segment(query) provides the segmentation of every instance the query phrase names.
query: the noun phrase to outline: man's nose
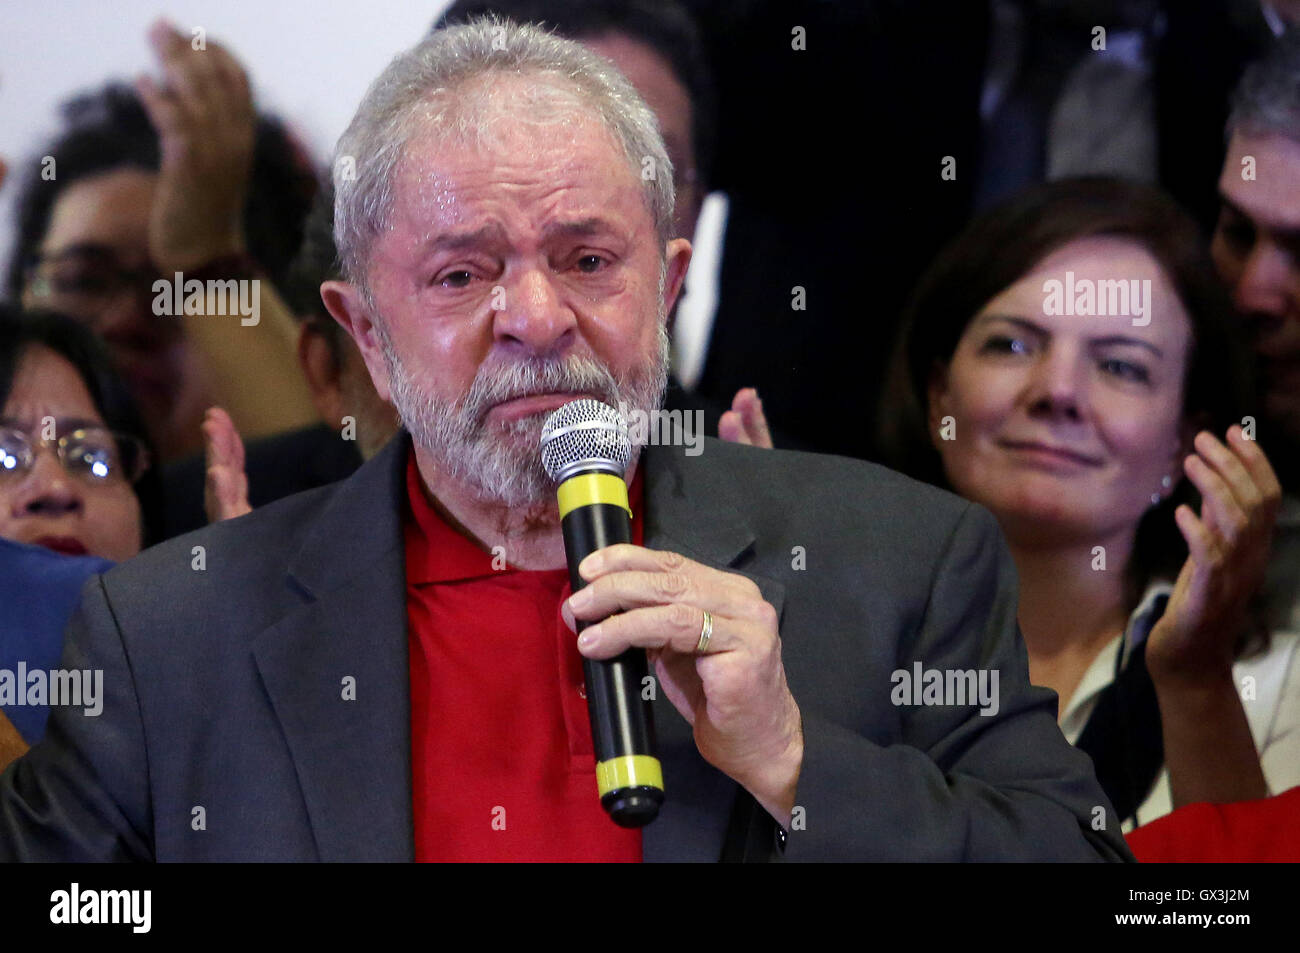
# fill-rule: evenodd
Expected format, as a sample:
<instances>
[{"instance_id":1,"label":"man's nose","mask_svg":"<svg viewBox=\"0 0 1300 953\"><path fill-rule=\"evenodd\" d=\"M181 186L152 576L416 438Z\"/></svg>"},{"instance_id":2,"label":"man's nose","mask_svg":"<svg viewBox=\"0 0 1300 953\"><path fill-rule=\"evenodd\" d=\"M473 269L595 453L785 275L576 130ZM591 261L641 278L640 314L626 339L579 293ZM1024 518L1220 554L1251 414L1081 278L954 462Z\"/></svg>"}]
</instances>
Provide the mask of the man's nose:
<instances>
[{"instance_id":1,"label":"man's nose","mask_svg":"<svg viewBox=\"0 0 1300 953\"><path fill-rule=\"evenodd\" d=\"M562 349L576 333L576 315L564 301L552 277L544 267L534 267L522 272L511 283L499 285L493 289L494 335L497 342L532 354L546 354Z\"/></svg>"},{"instance_id":2,"label":"man's nose","mask_svg":"<svg viewBox=\"0 0 1300 953\"><path fill-rule=\"evenodd\" d=\"M1273 243L1259 240L1252 248L1233 291L1234 303L1243 314L1275 318L1284 318L1288 305L1288 297L1300 276L1290 255Z\"/></svg>"},{"instance_id":3,"label":"man's nose","mask_svg":"<svg viewBox=\"0 0 1300 953\"><path fill-rule=\"evenodd\" d=\"M22 481L14 503L15 515L42 516L52 517L78 512L85 506L81 489L73 480L59 461L55 452L48 447L41 447L36 450L35 460L31 470Z\"/></svg>"},{"instance_id":4,"label":"man's nose","mask_svg":"<svg viewBox=\"0 0 1300 953\"><path fill-rule=\"evenodd\" d=\"M105 301L93 316L91 323L97 333L111 344L115 344L125 339L133 339L143 331L156 325L161 326L166 319L157 318L152 313L152 298L147 296L141 286L123 290Z\"/></svg>"}]
</instances>

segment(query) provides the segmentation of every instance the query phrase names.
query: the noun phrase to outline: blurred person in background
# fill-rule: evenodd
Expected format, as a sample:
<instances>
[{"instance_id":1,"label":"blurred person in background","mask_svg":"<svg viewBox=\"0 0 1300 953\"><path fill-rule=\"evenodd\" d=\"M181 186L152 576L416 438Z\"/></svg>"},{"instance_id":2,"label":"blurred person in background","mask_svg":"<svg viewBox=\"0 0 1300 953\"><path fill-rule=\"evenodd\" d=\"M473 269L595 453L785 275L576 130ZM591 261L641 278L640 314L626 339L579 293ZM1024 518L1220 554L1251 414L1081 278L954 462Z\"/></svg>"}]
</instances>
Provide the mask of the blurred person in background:
<instances>
[{"instance_id":1,"label":"blurred person in background","mask_svg":"<svg viewBox=\"0 0 1300 953\"><path fill-rule=\"evenodd\" d=\"M1263 583L1280 489L1267 457L1240 424L1252 407L1248 358L1193 221L1160 192L1114 180L1083 178L1037 187L979 217L939 258L918 289L907 317L881 414L881 429L895 467L983 504L995 514L1007 538L1020 578L1019 618L1029 656L1031 682L1056 690L1063 734L1095 759L1100 781L1126 825L1143 824L1184 803L1254 799L1300 782L1300 728L1288 716L1300 686L1285 665L1296 633L1274 630L1261 640L1255 598ZM1063 311L1049 304L1050 281L1147 283L1145 306L1134 301L1120 316L1105 308Z\"/></svg>"},{"instance_id":2,"label":"blurred person in background","mask_svg":"<svg viewBox=\"0 0 1300 953\"><path fill-rule=\"evenodd\" d=\"M318 415L335 440L349 417L355 422L355 454L358 463L373 457L401 425L396 411L376 394L363 360L352 339L327 311L321 299L321 284L342 277L333 235L334 192L332 185L324 184L307 222L303 245L294 261L286 283L286 296L299 322L297 355Z\"/></svg>"},{"instance_id":3,"label":"blurred person in background","mask_svg":"<svg viewBox=\"0 0 1300 953\"><path fill-rule=\"evenodd\" d=\"M0 669L15 671L20 661L30 670L50 670L58 664L63 644L62 633L84 579L138 553L142 547L160 539L162 517L161 482L142 422L104 347L82 323L53 313L20 315L6 307L0 315L0 541L0 605ZM31 744L41 736L48 710L45 706L4 706L24 739Z\"/></svg>"},{"instance_id":4,"label":"blurred person in background","mask_svg":"<svg viewBox=\"0 0 1300 953\"><path fill-rule=\"evenodd\" d=\"M1079 174L1125 175L1162 186L1192 211L1207 233L1218 210L1212 183L1222 157L1221 133L1230 91L1244 67L1271 37L1269 16L1295 4L1254 0L924 0L799 4L796 16L787 0L686 0L698 18L718 83L719 123L713 187L727 193L727 237L721 257L717 308L700 377L685 379L701 396L727 401L739 386L757 386L770 421L814 449L881 460L871 426L845 426L844 420L872 421L905 298L936 253L960 231L972 214L1033 183ZM879 148L844 148L859 129Z\"/></svg>"},{"instance_id":5,"label":"blurred person in background","mask_svg":"<svg viewBox=\"0 0 1300 953\"><path fill-rule=\"evenodd\" d=\"M1264 403L1260 438L1274 458L1288 496L1282 519L1300 518L1300 392L1300 29L1293 29L1279 39L1266 56L1248 69L1237 89L1227 127L1228 145L1219 181L1220 213L1211 246L1215 266L1230 288L1254 347ZM1297 551L1296 571L1300 574L1300 555Z\"/></svg>"},{"instance_id":6,"label":"blurred person in background","mask_svg":"<svg viewBox=\"0 0 1300 953\"><path fill-rule=\"evenodd\" d=\"M301 226L316 185L308 164L281 124L256 115L246 74L232 56L215 42L201 48L161 21L148 34L163 71L159 81L142 76L134 90L116 83L73 100L65 108L67 127L20 183L17 238L7 289L27 307L59 310L86 322L106 340L115 365L133 393L164 461L202 449L201 419L212 403L226 407L243 431L254 436L286 430L311 418L310 399L293 366L293 323L274 289L300 242ZM178 271L185 281L258 281L259 320L247 325L236 315L158 315L155 280L171 282Z\"/></svg>"},{"instance_id":7,"label":"blurred person in background","mask_svg":"<svg viewBox=\"0 0 1300 953\"><path fill-rule=\"evenodd\" d=\"M88 577L110 567L111 563L98 557L65 555L39 546L15 542L0 536L0 605L5 609L0 615L0 669L16 670L19 661L27 662L29 654L36 665L56 660L62 644L62 630L76 603L82 585ZM47 711L43 706L7 705L0 705L0 770L42 736ZM17 312L0 302L0 328L17 320ZM0 186L6 177L7 164L0 158Z\"/></svg>"},{"instance_id":8,"label":"blurred person in background","mask_svg":"<svg viewBox=\"0 0 1300 953\"><path fill-rule=\"evenodd\" d=\"M31 313L0 319L0 501L0 536L74 555L90 554L121 562L162 537L162 482L147 432L126 387L116 373L104 347L84 325L63 315Z\"/></svg>"},{"instance_id":9,"label":"blurred person in background","mask_svg":"<svg viewBox=\"0 0 1300 953\"><path fill-rule=\"evenodd\" d=\"M333 187L327 184L321 187L305 225L302 245L286 273L283 294L297 325L297 361L318 417L317 423L244 443L238 428L222 408L211 408L204 421L205 455L176 462L166 468L168 537L197 528L210 521L235 517L285 496L345 478L380 449L399 428L397 412L376 393L356 345L324 308L320 293L321 283L342 277L333 238Z\"/></svg>"},{"instance_id":10,"label":"blurred person in background","mask_svg":"<svg viewBox=\"0 0 1300 953\"><path fill-rule=\"evenodd\" d=\"M1217 208L1212 183L1221 155L1221 133L1230 94L1244 67L1271 40L1270 23L1260 0L1202 0L1191 4L1167 0L990 0L989 41L980 102L981 146L975 207L984 208L1033 183L1083 175L1109 175L1160 186L1178 200L1209 233Z\"/></svg>"},{"instance_id":11,"label":"blurred person in background","mask_svg":"<svg viewBox=\"0 0 1300 953\"><path fill-rule=\"evenodd\" d=\"M1263 610L1274 632L1273 663L1259 681L1271 691L1295 684L1300 666L1300 549L1300 30L1293 25L1245 72L1234 94L1227 126L1228 145L1218 184L1221 208L1211 247L1214 264L1229 287L1252 344L1262 395L1257 437L1274 462L1284 492L1262 596ZM1300 730L1300 691L1285 692L1281 705L1271 712L1263 694L1244 702L1253 719L1268 724L1270 733L1291 732L1291 765L1300 760L1294 750ZM1275 26L1297 21L1300 3L1267 4L1277 11ZM1264 750L1266 775L1270 767Z\"/></svg>"}]
</instances>

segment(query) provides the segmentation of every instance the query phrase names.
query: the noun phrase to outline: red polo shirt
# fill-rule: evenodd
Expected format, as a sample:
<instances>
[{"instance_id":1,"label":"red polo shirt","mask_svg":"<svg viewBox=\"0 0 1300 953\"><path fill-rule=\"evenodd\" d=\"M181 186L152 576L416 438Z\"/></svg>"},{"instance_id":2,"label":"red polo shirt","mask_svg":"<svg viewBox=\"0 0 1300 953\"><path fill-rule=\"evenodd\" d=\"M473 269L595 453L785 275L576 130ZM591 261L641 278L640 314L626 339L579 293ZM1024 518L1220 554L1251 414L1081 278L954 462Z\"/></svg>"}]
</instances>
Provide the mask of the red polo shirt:
<instances>
[{"instance_id":1,"label":"red polo shirt","mask_svg":"<svg viewBox=\"0 0 1300 953\"><path fill-rule=\"evenodd\" d=\"M641 831L620 828L607 817L598 800L593 749L580 652L558 609L570 592L567 570L522 571L495 558L447 524L428 501L413 454L408 454L407 503L404 518L411 697L413 804L416 860L421 861L641 861ZM640 472L630 487L634 543L642 543Z\"/></svg>"}]
</instances>

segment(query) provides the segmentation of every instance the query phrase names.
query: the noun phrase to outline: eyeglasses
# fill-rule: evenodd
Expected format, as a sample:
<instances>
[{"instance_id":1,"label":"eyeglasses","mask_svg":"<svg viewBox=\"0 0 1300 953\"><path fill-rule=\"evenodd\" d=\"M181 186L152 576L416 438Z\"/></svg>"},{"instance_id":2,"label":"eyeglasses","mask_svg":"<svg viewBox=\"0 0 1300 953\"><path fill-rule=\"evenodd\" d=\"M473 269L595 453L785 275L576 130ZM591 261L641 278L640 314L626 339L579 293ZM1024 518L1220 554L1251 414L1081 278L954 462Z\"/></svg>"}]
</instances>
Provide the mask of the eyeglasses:
<instances>
[{"instance_id":1,"label":"eyeglasses","mask_svg":"<svg viewBox=\"0 0 1300 953\"><path fill-rule=\"evenodd\" d=\"M39 440L16 428L0 425L0 482L23 477L35 466L37 447L52 445L61 464L67 473L93 485L116 483L135 483L150 466L150 456L143 442L134 436L98 426L80 427L53 440Z\"/></svg>"},{"instance_id":2,"label":"eyeglasses","mask_svg":"<svg viewBox=\"0 0 1300 953\"><path fill-rule=\"evenodd\" d=\"M32 295L46 303L53 303L56 309L79 314L93 313L125 292L148 293L160 275L152 266L135 269L124 267L112 251L95 245L78 245L53 254L35 256L27 263L27 282Z\"/></svg>"}]
</instances>

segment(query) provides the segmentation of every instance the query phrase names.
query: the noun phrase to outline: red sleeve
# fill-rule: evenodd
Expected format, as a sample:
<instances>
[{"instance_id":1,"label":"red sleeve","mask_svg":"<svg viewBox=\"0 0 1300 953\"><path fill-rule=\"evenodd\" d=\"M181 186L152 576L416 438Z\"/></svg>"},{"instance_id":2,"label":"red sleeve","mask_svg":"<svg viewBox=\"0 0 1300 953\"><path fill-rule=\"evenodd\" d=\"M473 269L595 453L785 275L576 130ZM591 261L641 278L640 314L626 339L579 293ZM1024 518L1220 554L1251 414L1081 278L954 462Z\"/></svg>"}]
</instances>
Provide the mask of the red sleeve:
<instances>
[{"instance_id":1,"label":"red sleeve","mask_svg":"<svg viewBox=\"0 0 1300 953\"><path fill-rule=\"evenodd\" d=\"M1227 804L1199 803L1185 806L1128 834L1125 840L1140 862L1300 862L1300 786L1270 798Z\"/></svg>"}]
</instances>

